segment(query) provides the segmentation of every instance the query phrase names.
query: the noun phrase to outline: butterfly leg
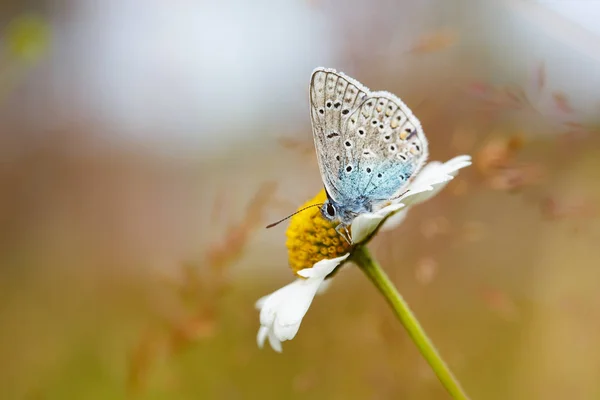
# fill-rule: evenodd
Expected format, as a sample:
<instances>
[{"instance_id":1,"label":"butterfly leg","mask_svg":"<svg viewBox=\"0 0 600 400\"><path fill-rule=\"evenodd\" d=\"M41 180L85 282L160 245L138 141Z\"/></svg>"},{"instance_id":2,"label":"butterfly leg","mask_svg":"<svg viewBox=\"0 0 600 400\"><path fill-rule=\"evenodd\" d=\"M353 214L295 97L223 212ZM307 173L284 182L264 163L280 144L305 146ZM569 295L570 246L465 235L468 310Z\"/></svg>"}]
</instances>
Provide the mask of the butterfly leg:
<instances>
[{"instance_id":1,"label":"butterfly leg","mask_svg":"<svg viewBox=\"0 0 600 400\"><path fill-rule=\"evenodd\" d=\"M344 238L349 245L351 245L352 244L350 232L348 230L347 226L344 224L340 224L335 228L338 233L339 234Z\"/></svg>"}]
</instances>

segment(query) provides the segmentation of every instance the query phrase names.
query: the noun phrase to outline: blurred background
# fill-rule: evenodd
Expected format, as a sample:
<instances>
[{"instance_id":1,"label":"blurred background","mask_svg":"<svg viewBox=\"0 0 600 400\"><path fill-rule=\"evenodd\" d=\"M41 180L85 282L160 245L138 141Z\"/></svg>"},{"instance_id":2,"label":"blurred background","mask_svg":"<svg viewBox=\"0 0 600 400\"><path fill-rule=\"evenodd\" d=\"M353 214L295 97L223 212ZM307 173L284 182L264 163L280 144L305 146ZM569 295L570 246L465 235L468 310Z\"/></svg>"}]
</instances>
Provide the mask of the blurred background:
<instances>
[{"instance_id":1,"label":"blurred background","mask_svg":"<svg viewBox=\"0 0 600 400\"><path fill-rule=\"evenodd\" d=\"M600 1L346 0L228 1L90 0L4 1L0 6L0 382L2 399L445 399L449 398L381 297L356 268L338 275L327 293L316 298L295 340L284 343L283 355L255 347L259 323L254 301L295 279L287 266L284 224L267 231L263 226L292 212L322 187L313 149L308 106L308 83L313 68L324 65L346 72L374 90L388 90L400 96L420 119L430 142L431 159L443 161L467 153L475 159L438 197L412 210L402 227L376 237L371 247L473 399L600 399L600 267L600 28Z\"/></svg>"}]
</instances>

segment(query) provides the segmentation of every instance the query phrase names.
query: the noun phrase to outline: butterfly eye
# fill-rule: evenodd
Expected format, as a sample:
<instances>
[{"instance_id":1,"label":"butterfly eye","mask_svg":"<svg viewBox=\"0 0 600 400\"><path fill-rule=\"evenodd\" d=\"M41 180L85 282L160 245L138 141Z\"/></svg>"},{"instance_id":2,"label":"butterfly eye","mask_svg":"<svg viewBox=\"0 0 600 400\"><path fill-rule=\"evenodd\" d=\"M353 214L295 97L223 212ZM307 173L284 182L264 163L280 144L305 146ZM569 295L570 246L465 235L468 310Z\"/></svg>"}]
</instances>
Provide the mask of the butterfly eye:
<instances>
[{"instance_id":1,"label":"butterfly eye","mask_svg":"<svg viewBox=\"0 0 600 400\"><path fill-rule=\"evenodd\" d=\"M335 207L332 204L328 203L326 207L326 211L329 216L334 217L336 213Z\"/></svg>"}]
</instances>

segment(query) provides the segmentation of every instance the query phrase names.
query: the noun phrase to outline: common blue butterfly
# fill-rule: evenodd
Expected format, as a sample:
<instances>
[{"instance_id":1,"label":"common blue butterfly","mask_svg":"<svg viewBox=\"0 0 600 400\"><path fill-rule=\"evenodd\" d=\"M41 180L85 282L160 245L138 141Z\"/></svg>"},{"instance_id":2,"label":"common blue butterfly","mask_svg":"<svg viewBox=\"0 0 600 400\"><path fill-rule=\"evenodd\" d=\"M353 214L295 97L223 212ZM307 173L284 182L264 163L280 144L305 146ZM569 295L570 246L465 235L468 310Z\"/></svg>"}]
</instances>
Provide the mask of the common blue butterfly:
<instances>
[{"instance_id":1,"label":"common blue butterfly","mask_svg":"<svg viewBox=\"0 0 600 400\"><path fill-rule=\"evenodd\" d=\"M396 95L383 91L371 91L356 80L334 70L320 67L313 71L310 84L310 104L313 136L321 175L328 198L321 207L321 213L327 220L338 222L337 231L347 239L347 228L358 214L374 211L402 193L411 178L418 173L428 157L428 144L420 123L409 108Z\"/></svg>"}]
</instances>

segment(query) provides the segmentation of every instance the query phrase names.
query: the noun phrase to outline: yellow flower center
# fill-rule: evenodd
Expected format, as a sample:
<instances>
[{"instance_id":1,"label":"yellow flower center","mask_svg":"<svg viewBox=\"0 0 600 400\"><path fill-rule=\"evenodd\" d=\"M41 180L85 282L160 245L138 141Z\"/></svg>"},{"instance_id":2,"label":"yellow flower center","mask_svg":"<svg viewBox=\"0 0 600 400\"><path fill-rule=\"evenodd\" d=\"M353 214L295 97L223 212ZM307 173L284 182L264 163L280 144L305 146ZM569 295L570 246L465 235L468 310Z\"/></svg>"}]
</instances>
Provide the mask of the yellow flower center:
<instances>
[{"instance_id":1,"label":"yellow flower center","mask_svg":"<svg viewBox=\"0 0 600 400\"><path fill-rule=\"evenodd\" d=\"M293 216L286 233L287 237L286 246L288 250L289 264L294 273L306 268L310 268L316 263L324 259L331 259L344 255L350 251L350 246L345 239L340 236L335 229L338 223L329 221L322 217L319 207L312 207ZM303 205L299 209L315 204L323 203L327 198L324 190L321 190L314 198Z\"/></svg>"}]
</instances>

